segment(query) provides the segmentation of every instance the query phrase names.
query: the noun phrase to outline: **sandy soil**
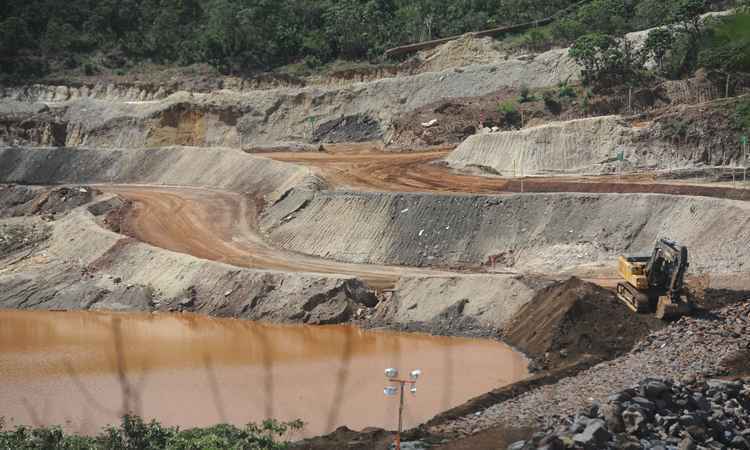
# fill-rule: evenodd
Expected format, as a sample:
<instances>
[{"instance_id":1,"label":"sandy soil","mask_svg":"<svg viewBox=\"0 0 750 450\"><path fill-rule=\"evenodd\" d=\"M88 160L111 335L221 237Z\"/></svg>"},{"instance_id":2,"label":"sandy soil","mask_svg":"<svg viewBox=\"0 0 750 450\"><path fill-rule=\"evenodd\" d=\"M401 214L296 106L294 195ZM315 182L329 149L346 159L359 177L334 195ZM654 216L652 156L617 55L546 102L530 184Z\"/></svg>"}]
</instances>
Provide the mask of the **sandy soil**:
<instances>
[{"instance_id":1,"label":"sandy soil","mask_svg":"<svg viewBox=\"0 0 750 450\"><path fill-rule=\"evenodd\" d=\"M428 276L449 275L449 273L437 270L375 265L348 264L305 255L276 248L266 242L257 229L255 204L246 196L229 192L189 188L174 188L138 186L99 186L106 192L117 194L133 202L134 209L121 226L125 233L155 246L207 259L250 268L260 268L296 272L327 273L359 276L375 289L392 289L400 276Z\"/></svg>"},{"instance_id":2,"label":"sandy soil","mask_svg":"<svg viewBox=\"0 0 750 450\"><path fill-rule=\"evenodd\" d=\"M258 230L256 204L250 197L231 192L205 189L125 185L97 185L104 191L120 195L132 201L135 206L122 225L125 233L155 246L208 259L245 267L297 272L330 273L359 276L376 289L392 289L401 276L449 276L457 273L433 269L369 264L356 264L340 262L281 249L268 242ZM541 177L522 180L477 176L458 173L435 163L451 150L441 149L415 153L387 153L368 144L326 146L326 152L304 153L269 153L264 157L306 166L323 178L332 188L373 192L438 192L449 193L553 192L659 193L743 199L750 198L750 190L676 182L656 181L654 176L644 175L625 177ZM613 287L618 279L611 273L593 270L576 273L604 287Z\"/></svg>"},{"instance_id":3,"label":"sandy soil","mask_svg":"<svg viewBox=\"0 0 750 450\"><path fill-rule=\"evenodd\" d=\"M508 178L480 176L452 171L441 164L440 160L452 152L451 147L413 153L390 153L377 149L375 145L326 145L326 152L305 153L283 152L255 155L309 167L334 187L340 189L364 191L469 193L484 194L507 192L574 192L597 193L657 193L675 195L691 195L746 200L750 200L750 189L735 189L728 186L716 186L697 183L657 180L656 174L644 174L621 176L585 176Z\"/></svg>"}]
</instances>

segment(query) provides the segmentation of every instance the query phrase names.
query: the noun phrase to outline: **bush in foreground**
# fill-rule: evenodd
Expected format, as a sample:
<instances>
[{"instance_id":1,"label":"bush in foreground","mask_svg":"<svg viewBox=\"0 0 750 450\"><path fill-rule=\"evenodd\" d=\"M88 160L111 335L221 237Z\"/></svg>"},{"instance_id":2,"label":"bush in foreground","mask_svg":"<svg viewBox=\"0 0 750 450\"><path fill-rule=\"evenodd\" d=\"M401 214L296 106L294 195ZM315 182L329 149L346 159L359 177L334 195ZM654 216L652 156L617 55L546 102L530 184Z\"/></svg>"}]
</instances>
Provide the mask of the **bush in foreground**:
<instances>
[{"instance_id":1,"label":"bush in foreground","mask_svg":"<svg viewBox=\"0 0 750 450\"><path fill-rule=\"evenodd\" d=\"M267 420L259 425L251 423L241 428L226 424L217 425L207 428L197 428L181 430L177 427L166 427L155 421L146 422L138 416L123 416L120 425L107 427L98 436L84 436L67 434L59 427L46 427L34 428L19 426L12 430L5 428L0 417L0 450L12 449L25 450L39 449L50 450L169 450L213 450L227 449L248 450L277 450L286 449L289 445L283 439L288 432L302 429L302 421L282 422Z\"/></svg>"}]
</instances>

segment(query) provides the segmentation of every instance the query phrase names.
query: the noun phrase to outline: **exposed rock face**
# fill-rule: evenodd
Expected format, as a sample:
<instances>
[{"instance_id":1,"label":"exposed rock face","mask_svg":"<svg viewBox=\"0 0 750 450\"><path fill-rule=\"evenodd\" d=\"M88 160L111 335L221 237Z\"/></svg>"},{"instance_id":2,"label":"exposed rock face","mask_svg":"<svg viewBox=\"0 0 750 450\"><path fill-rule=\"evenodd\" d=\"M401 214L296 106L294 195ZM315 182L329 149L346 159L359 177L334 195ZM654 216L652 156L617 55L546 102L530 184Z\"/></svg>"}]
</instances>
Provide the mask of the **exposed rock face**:
<instances>
[{"instance_id":1,"label":"exposed rock face","mask_svg":"<svg viewBox=\"0 0 750 450\"><path fill-rule=\"evenodd\" d=\"M86 187L62 187L49 189L38 187L15 185L0 185L0 218L36 215L54 216L56 214L63 213L82 205L90 202L96 194L96 190Z\"/></svg>"},{"instance_id":2,"label":"exposed rock face","mask_svg":"<svg viewBox=\"0 0 750 450\"><path fill-rule=\"evenodd\" d=\"M92 98L119 101L151 101L161 99L167 96L170 91L161 87L152 87L129 85L120 85L108 83L96 83L89 85L72 86L56 85L45 85L37 84L28 86L0 88L0 96L6 99L28 102L61 102L83 98Z\"/></svg>"},{"instance_id":3,"label":"exposed rock face","mask_svg":"<svg viewBox=\"0 0 750 450\"><path fill-rule=\"evenodd\" d=\"M26 256L38 246L48 239L50 234L50 230L48 226L40 223L33 223L8 222L4 223L0 223L0 260L7 258L12 260L26 252Z\"/></svg>"},{"instance_id":4,"label":"exposed rock face","mask_svg":"<svg viewBox=\"0 0 750 450\"><path fill-rule=\"evenodd\" d=\"M473 318L476 328L496 329L505 327L524 305L532 299L539 289L552 283L548 278L514 275L468 275L452 277L403 277L399 282L391 300L383 305L387 310L378 311L381 315L375 320L403 324L414 324L420 322L428 322L439 323L453 312L449 320L454 323L445 323L443 328L461 328L456 321L462 317Z\"/></svg>"}]
</instances>

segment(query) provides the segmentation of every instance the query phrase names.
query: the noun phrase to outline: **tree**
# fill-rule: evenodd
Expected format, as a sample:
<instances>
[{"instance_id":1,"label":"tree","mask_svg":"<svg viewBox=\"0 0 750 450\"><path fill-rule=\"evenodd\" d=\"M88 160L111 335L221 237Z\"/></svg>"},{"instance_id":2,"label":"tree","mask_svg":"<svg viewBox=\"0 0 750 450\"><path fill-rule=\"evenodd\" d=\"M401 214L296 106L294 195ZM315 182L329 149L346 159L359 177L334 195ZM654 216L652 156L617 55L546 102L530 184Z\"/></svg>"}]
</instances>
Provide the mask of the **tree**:
<instances>
[{"instance_id":1,"label":"tree","mask_svg":"<svg viewBox=\"0 0 750 450\"><path fill-rule=\"evenodd\" d=\"M0 51L3 55L12 56L16 55L21 49L30 47L31 39L26 22L22 19L17 17L10 17L0 23Z\"/></svg>"},{"instance_id":2,"label":"tree","mask_svg":"<svg viewBox=\"0 0 750 450\"><path fill-rule=\"evenodd\" d=\"M646 29L667 24L673 18L673 2L662 0L640 0L635 7L635 13L634 24L639 29Z\"/></svg>"},{"instance_id":3,"label":"tree","mask_svg":"<svg viewBox=\"0 0 750 450\"><path fill-rule=\"evenodd\" d=\"M705 0L677 0L673 10L672 18L672 22L679 23L687 33L698 36L701 32L702 21L701 16L706 10Z\"/></svg>"},{"instance_id":4,"label":"tree","mask_svg":"<svg viewBox=\"0 0 750 450\"><path fill-rule=\"evenodd\" d=\"M678 76L687 73L692 73L696 66L698 58L699 42L701 38L702 30L702 20L701 15L706 9L705 0L677 0L673 12L672 21L680 25L683 32L687 35L681 60L679 64Z\"/></svg>"},{"instance_id":5,"label":"tree","mask_svg":"<svg viewBox=\"0 0 750 450\"><path fill-rule=\"evenodd\" d=\"M732 77L740 73L750 73L750 14L742 13L722 19L719 23L708 30L708 35L699 54L699 65L711 70L718 72L725 77L725 95L730 95L730 81Z\"/></svg>"},{"instance_id":6,"label":"tree","mask_svg":"<svg viewBox=\"0 0 750 450\"><path fill-rule=\"evenodd\" d=\"M393 21L394 6L389 0L339 0L332 4L323 14L326 25L326 32L333 43L337 54L345 58L358 59L374 54L381 54L391 39L387 25Z\"/></svg>"},{"instance_id":7,"label":"tree","mask_svg":"<svg viewBox=\"0 0 750 450\"><path fill-rule=\"evenodd\" d=\"M570 56L575 59L578 64L582 66L582 76L584 84L591 84L601 88L621 83L627 83L638 81L643 64L643 55L634 50L629 40L625 39L617 39L612 36L596 33L591 33L578 38L569 51Z\"/></svg>"},{"instance_id":8,"label":"tree","mask_svg":"<svg viewBox=\"0 0 750 450\"><path fill-rule=\"evenodd\" d=\"M44 50L48 52L58 53L69 49L76 33L75 29L69 24L61 21L56 18L53 18L48 22L46 31L42 43Z\"/></svg>"},{"instance_id":9,"label":"tree","mask_svg":"<svg viewBox=\"0 0 750 450\"><path fill-rule=\"evenodd\" d=\"M670 27L661 27L653 30L649 33L645 42L643 50L647 57L653 56L659 67L659 71L663 72L663 64L664 58L667 53L672 47L674 43L674 34Z\"/></svg>"}]
</instances>

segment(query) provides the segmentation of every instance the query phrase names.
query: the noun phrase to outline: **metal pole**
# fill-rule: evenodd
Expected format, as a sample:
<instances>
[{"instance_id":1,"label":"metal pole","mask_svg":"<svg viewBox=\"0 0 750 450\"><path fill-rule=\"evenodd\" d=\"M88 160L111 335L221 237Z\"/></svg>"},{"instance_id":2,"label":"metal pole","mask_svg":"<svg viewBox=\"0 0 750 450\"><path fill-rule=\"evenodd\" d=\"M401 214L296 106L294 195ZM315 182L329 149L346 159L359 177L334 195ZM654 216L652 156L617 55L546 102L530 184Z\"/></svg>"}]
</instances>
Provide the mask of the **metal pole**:
<instances>
[{"instance_id":1,"label":"metal pole","mask_svg":"<svg viewBox=\"0 0 750 450\"><path fill-rule=\"evenodd\" d=\"M524 149L523 153L521 153L521 192L523 195L523 179L524 175L523 174L523 165L526 164L526 150Z\"/></svg>"},{"instance_id":2,"label":"metal pole","mask_svg":"<svg viewBox=\"0 0 750 450\"><path fill-rule=\"evenodd\" d=\"M404 401L404 388L405 382L400 380L400 401L399 410L398 425L398 429L396 439L396 450L401 450L401 440L402 424L402 420Z\"/></svg>"},{"instance_id":3,"label":"metal pole","mask_svg":"<svg viewBox=\"0 0 750 450\"><path fill-rule=\"evenodd\" d=\"M748 155L748 144L744 142L743 149L744 159L744 163L743 184L747 184L747 175Z\"/></svg>"}]
</instances>

